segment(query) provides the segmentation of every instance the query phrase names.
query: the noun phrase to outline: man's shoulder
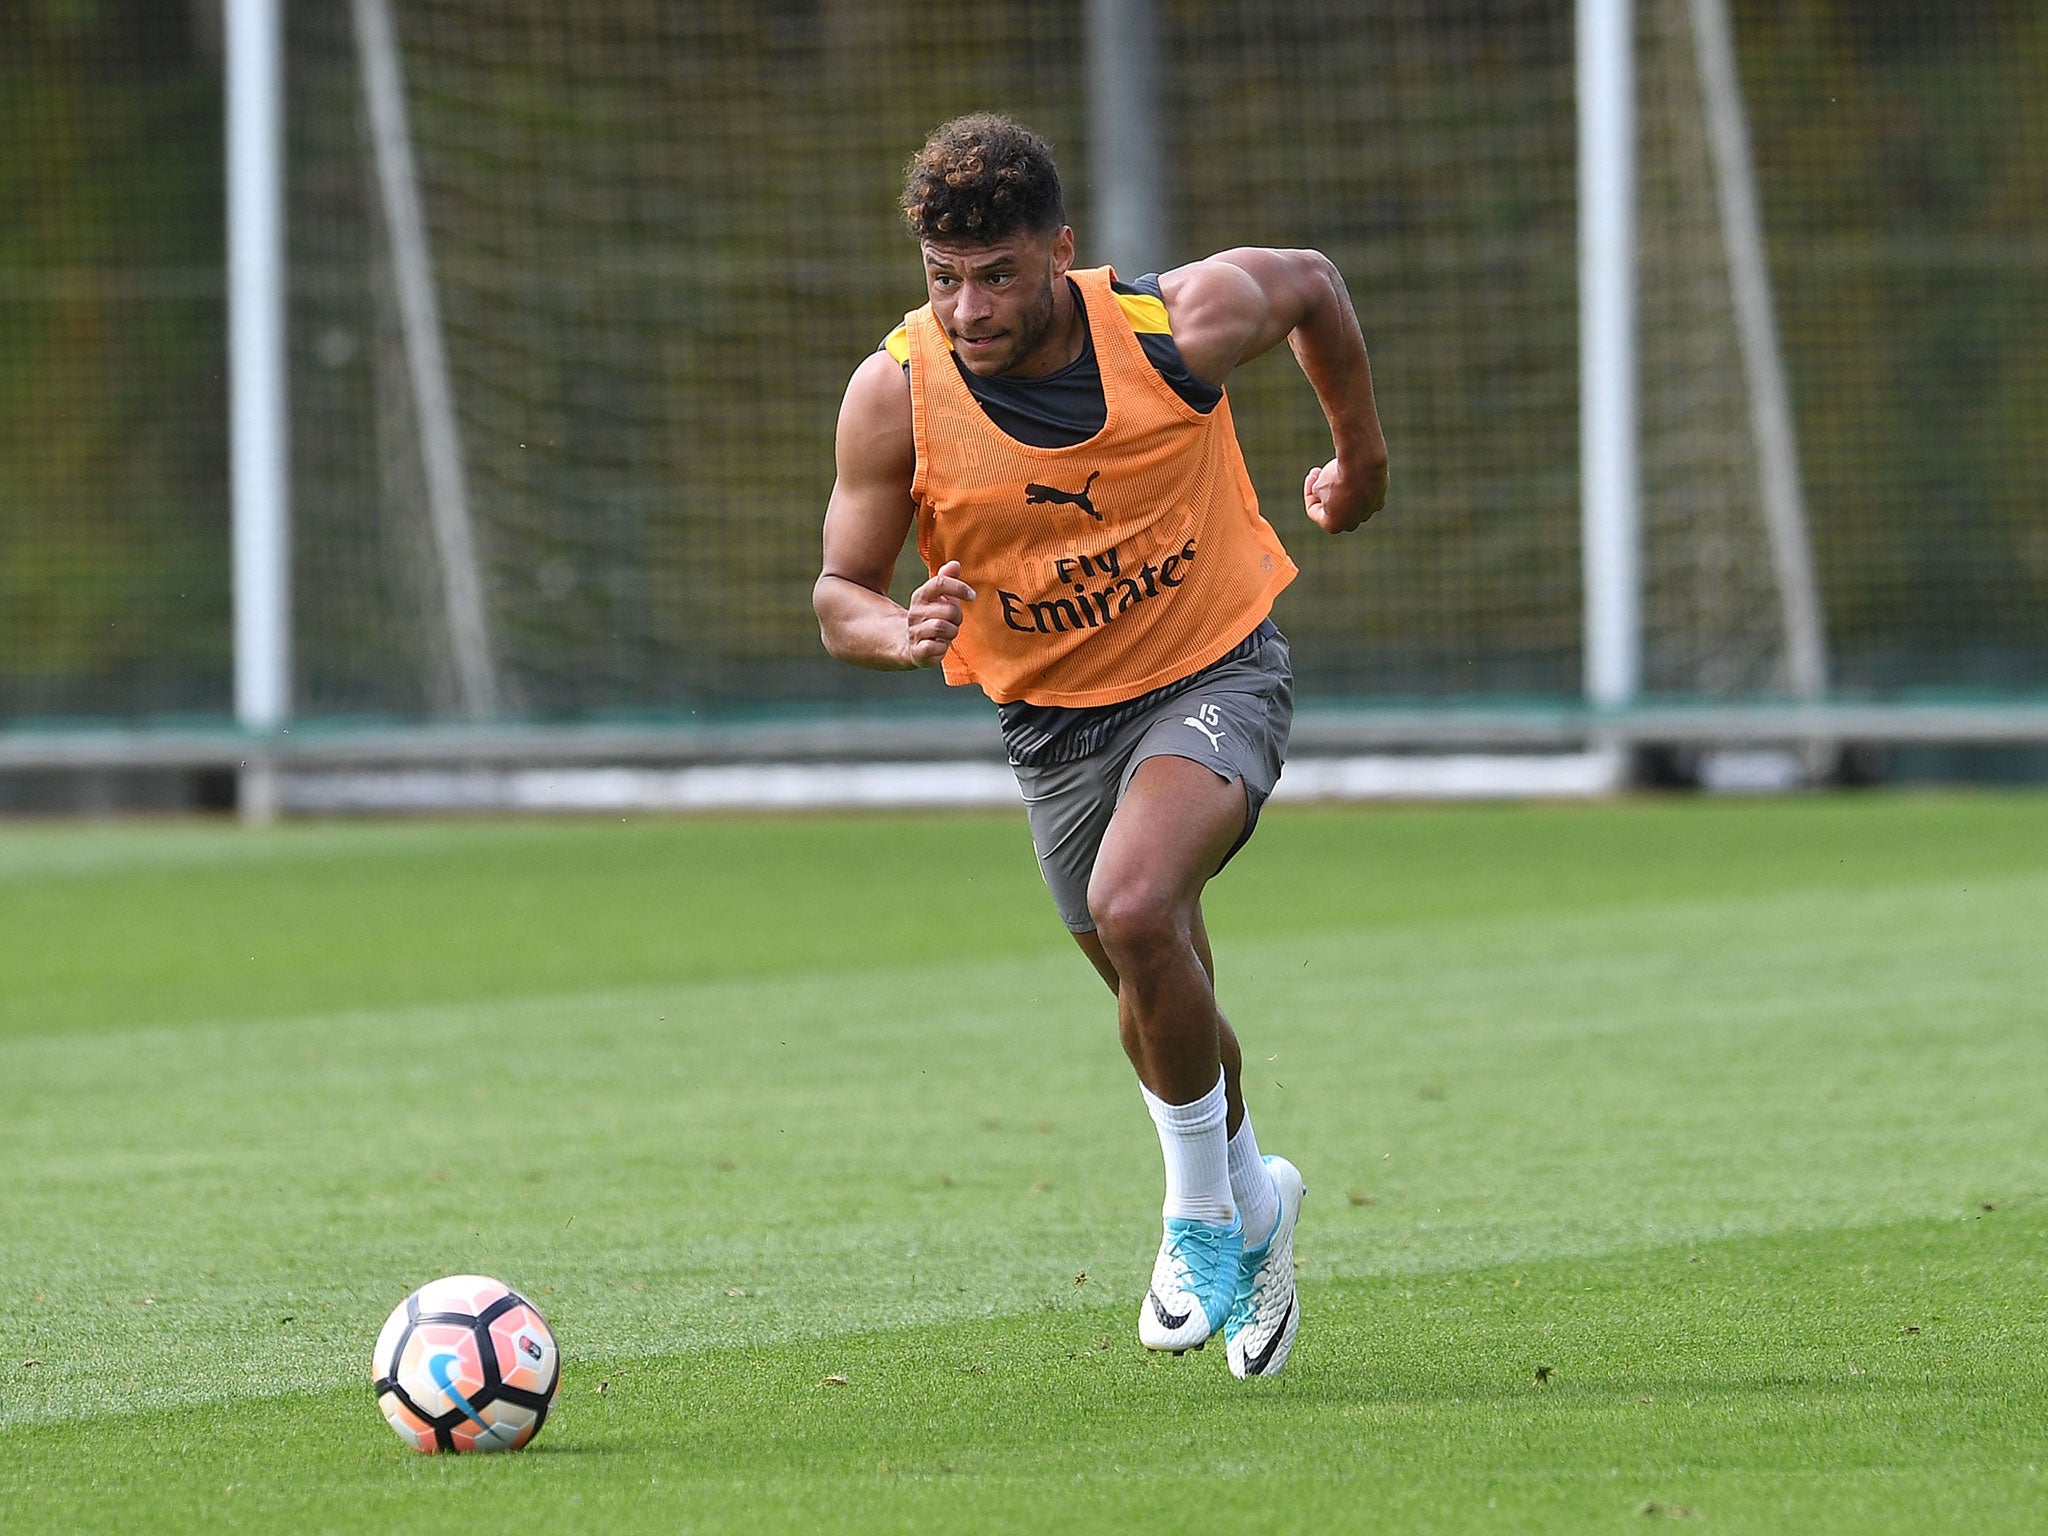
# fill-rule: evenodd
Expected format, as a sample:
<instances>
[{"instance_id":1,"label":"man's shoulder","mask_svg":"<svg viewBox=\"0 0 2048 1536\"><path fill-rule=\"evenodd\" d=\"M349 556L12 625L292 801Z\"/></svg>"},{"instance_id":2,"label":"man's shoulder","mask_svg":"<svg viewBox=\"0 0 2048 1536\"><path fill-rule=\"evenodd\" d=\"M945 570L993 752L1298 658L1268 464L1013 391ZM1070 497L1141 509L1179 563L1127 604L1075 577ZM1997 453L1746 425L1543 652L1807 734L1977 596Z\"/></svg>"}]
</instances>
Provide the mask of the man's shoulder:
<instances>
[{"instance_id":1,"label":"man's shoulder","mask_svg":"<svg viewBox=\"0 0 2048 1536\"><path fill-rule=\"evenodd\" d=\"M1240 259L1254 253L1244 249L1222 252L1160 274L1161 299L1172 317L1176 342L1192 373L1219 390L1232 370L1248 337L1255 334L1269 306L1262 284Z\"/></svg>"},{"instance_id":2,"label":"man's shoulder","mask_svg":"<svg viewBox=\"0 0 2048 1536\"><path fill-rule=\"evenodd\" d=\"M1192 373L1175 340L1173 320L1164 292L1161 273L1148 273L1130 282L1115 280L1110 288L1149 361L1173 390L1192 408L1207 414L1223 398L1221 389Z\"/></svg>"},{"instance_id":3,"label":"man's shoulder","mask_svg":"<svg viewBox=\"0 0 2048 1536\"><path fill-rule=\"evenodd\" d=\"M1207 256L1159 274L1157 281L1163 303L1176 315L1197 305L1248 301L1260 292L1259 282L1242 258L1260 253L1247 248L1237 248Z\"/></svg>"},{"instance_id":4,"label":"man's shoulder","mask_svg":"<svg viewBox=\"0 0 2048 1536\"><path fill-rule=\"evenodd\" d=\"M887 347L870 352L853 371L846 390L841 410L842 421L861 421L876 429L900 427L907 432L911 423L911 395L906 366L899 363Z\"/></svg>"}]
</instances>

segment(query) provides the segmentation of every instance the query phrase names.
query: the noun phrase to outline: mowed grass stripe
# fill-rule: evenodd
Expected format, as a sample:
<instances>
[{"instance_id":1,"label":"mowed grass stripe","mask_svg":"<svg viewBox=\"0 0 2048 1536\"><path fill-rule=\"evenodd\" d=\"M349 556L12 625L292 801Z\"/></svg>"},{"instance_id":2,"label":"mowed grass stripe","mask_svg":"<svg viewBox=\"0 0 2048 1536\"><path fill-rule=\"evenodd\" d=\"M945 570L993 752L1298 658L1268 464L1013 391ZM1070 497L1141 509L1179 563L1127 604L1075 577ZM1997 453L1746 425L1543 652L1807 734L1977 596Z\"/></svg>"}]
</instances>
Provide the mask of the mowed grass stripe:
<instances>
[{"instance_id":1,"label":"mowed grass stripe","mask_svg":"<svg viewBox=\"0 0 2048 1536\"><path fill-rule=\"evenodd\" d=\"M0 1259L23 1287L0 1298L0 1336L48 1356L0 1405L7 1420L330 1385L352 1373L354 1345L410 1283L453 1269L483 1268L531 1288L594 1349L616 1356L814 1336L868 1321L943 1321L1039 1306L1078 1273L1133 1305L1144 1275L1155 1153L1109 1033L1107 998L1068 953L1033 962L952 963L263 1024L19 1039L0 1047L0 1172L21 1172ZM2040 878L1984 880L1666 903L1224 944L1255 1051L1255 1095L1266 1143L1299 1154L1316 1195L1304 1251L1329 1275L1364 1275L1631 1246L1648 1239L1823 1226L2012 1197L2042 1183L2033 955L2048 900Z\"/></svg>"},{"instance_id":2,"label":"mowed grass stripe","mask_svg":"<svg viewBox=\"0 0 2048 1536\"><path fill-rule=\"evenodd\" d=\"M215 1019L269 1020L442 1001L464 1003L726 977L1061 953L1067 948L1034 869L1021 814L289 827L258 835L232 828L0 829L0 1036ZM1434 928L1499 914L1630 909L1642 904L2036 873L2048 866L2048 805L2037 795L1791 801L1782 803L1648 802L1599 807L1325 811L1275 807L1211 898L1219 938Z\"/></svg>"},{"instance_id":3,"label":"mowed grass stripe","mask_svg":"<svg viewBox=\"0 0 2048 1536\"><path fill-rule=\"evenodd\" d=\"M2044 1156L2038 958L2048 922L2048 800L2015 796L1275 814L1211 899L1228 1005L1247 1035L1262 1138L1310 1170L1303 1252L1312 1326L1287 1377L1248 1391L1216 1356L1151 1360L1128 1337L1150 1252L1157 1155L1111 1034L1107 1000L1050 919L1016 818L818 818L794 822L425 826L0 835L0 1529L416 1530L483 1521L590 1530L1125 1530L1157 1523L1202 1466L1201 1522L1214 1529L1592 1530L1685 1512L1717 1530L2012 1530L2042 1523ZM362 1374L377 1322L409 1285L458 1268L500 1273L541 1299L569 1348L562 1415L529 1455L457 1462L414 1459L376 1420Z\"/></svg>"},{"instance_id":4,"label":"mowed grass stripe","mask_svg":"<svg viewBox=\"0 0 2048 1536\"><path fill-rule=\"evenodd\" d=\"M1281 1532L1338 1529L1580 1531L1636 1524L1644 1514L1696 1518L1718 1531L1911 1532L2029 1528L2048 1497L2038 1453L2048 1418L2037 1375L2048 1341L2039 1307L2048 1211L2035 1204L1963 1217L1366 1280L1306 1282L1312 1325L1287 1376L1251 1386L1230 1381L1213 1350L1178 1361L1147 1355L1125 1336L1124 1314L1075 1296L996 1321L849 1333L791 1344L610 1359L570 1345L563 1400L541 1443L521 1458L417 1459L381 1427L362 1382L322 1393L130 1414L115 1427L73 1423L14 1430L0 1472L0 1520L107 1529L138 1518L161 1530L430 1530L508 1522L562 1530L1133 1530L1188 1502L1190 1461L1199 1465L1201 1527Z\"/></svg>"}]
</instances>

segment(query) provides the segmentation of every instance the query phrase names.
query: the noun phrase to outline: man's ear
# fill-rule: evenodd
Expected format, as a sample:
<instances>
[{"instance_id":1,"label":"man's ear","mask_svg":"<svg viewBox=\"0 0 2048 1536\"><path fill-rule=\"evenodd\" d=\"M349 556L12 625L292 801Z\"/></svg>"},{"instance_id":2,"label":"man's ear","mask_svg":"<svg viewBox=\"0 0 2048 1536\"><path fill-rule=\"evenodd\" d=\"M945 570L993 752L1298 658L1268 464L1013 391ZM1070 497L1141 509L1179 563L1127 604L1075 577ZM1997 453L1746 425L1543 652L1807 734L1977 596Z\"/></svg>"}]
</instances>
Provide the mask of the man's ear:
<instances>
[{"instance_id":1,"label":"man's ear","mask_svg":"<svg viewBox=\"0 0 2048 1536\"><path fill-rule=\"evenodd\" d=\"M1075 255L1075 238L1071 226L1062 225L1054 237L1051 251L1052 261L1052 272L1055 277L1064 276L1072 267Z\"/></svg>"}]
</instances>

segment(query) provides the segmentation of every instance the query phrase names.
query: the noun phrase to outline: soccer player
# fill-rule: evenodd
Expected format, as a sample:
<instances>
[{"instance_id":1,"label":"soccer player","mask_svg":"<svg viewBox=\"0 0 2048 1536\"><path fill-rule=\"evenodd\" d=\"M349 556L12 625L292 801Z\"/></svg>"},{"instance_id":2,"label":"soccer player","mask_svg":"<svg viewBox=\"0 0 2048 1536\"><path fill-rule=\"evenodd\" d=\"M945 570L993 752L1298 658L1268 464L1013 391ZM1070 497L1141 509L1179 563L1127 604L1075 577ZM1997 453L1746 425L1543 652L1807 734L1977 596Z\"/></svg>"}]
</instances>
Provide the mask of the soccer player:
<instances>
[{"instance_id":1,"label":"soccer player","mask_svg":"<svg viewBox=\"0 0 2048 1536\"><path fill-rule=\"evenodd\" d=\"M1144 1345L1180 1353L1223 1331L1236 1376L1273 1375L1286 1363L1298 1325L1291 1245L1304 1185L1291 1162L1261 1155L1240 1088L1240 1043L1218 1008L1201 892L1250 834L1281 769L1293 708L1288 646L1268 612L1297 569L1256 505L1223 386L1235 367L1288 341L1330 423L1336 456L1304 479L1306 516L1331 535L1354 530L1384 504L1389 472L1361 331L1340 274L1315 251L1237 249L1126 284L1107 268L1078 270L1056 165L1044 140L1008 118L976 113L939 127L910 164L901 206L919 246L928 298L852 375L837 424L836 465L813 604L832 656L874 670L942 667L950 685L978 684L997 705L1042 870L1061 918L1115 995L1122 1045L1135 1069L1166 1160L1165 1232L1138 1327ZM888 595L895 562L913 525L929 575L903 608Z\"/></svg>"}]
</instances>

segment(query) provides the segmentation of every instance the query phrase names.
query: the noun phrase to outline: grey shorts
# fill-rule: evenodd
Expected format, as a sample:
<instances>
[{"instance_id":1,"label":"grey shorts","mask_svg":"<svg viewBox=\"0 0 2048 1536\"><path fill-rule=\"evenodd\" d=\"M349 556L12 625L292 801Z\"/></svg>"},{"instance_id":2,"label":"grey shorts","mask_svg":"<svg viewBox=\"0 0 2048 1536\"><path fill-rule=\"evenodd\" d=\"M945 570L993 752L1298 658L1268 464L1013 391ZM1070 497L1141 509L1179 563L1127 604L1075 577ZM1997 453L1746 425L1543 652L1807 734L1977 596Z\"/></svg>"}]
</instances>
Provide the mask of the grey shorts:
<instances>
[{"instance_id":1,"label":"grey shorts","mask_svg":"<svg viewBox=\"0 0 2048 1536\"><path fill-rule=\"evenodd\" d=\"M1075 761L1037 766L1012 764L1023 795L1040 867L1063 922L1075 934L1096 930L1086 898L1099 847L1132 775L1140 763L1155 756L1178 756L1202 763L1226 780L1244 782L1248 805L1245 827L1223 863L1248 841L1281 772L1292 721L1292 676L1287 641L1275 630L1251 655L1209 670L1198 685L1162 701L1121 724L1099 749Z\"/></svg>"}]
</instances>

